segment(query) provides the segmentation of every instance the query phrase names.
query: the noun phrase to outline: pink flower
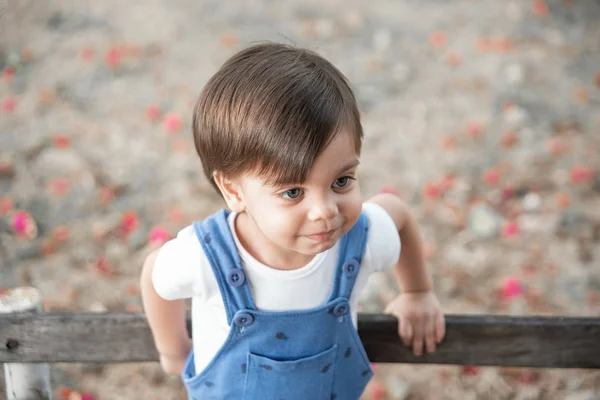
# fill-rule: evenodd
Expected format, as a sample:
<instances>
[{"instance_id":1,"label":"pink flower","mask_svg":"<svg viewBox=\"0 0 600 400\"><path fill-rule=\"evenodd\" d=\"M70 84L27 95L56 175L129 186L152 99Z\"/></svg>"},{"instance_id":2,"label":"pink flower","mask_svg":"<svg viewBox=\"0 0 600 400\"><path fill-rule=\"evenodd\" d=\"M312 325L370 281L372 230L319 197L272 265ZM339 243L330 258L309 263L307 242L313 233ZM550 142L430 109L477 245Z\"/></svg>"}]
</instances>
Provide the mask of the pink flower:
<instances>
[{"instance_id":1,"label":"pink flower","mask_svg":"<svg viewBox=\"0 0 600 400\"><path fill-rule=\"evenodd\" d=\"M446 150L451 150L456 148L458 144L457 138L451 135L446 135L441 139L441 143L442 147Z\"/></svg>"},{"instance_id":2,"label":"pink flower","mask_svg":"<svg viewBox=\"0 0 600 400\"><path fill-rule=\"evenodd\" d=\"M463 367L463 373L466 375L473 376L478 374L480 369L480 367L479 366L467 365Z\"/></svg>"},{"instance_id":3,"label":"pink flower","mask_svg":"<svg viewBox=\"0 0 600 400\"><path fill-rule=\"evenodd\" d=\"M437 31L430 34L429 40L432 46L437 49L445 46L447 42L447 36L445 32L439 31Z\"/></svg>"},{"instance_id":4,"label":"pink flower","mask_svg":"<svg viewBox=\"0 0 600 400\"><path fill-rule=\"evenodd\" d=\"M6 67L3 71L2 74L2 78L6 83L10 83L13 79L15 75L15 71L14 68L10 67Z\"/></svg>"},{"instance_id":5,"label":"pink flower","mask_svg":"<svg viewBox=\"0 0 600 400\"><path fill-rule=\"evenodd\" d=\"M522 289L519 280L513 277L508 277L503 283L501 287L501 297L504 299L510 299L516 297L522 293Z\"/></svg>"},{"instance_id":6,"label":"pink flower","mask_svg":"<svg viewBox=\"0 0 600 400\"><path fill-rule=\"evenodd\" d=\"M4 98L0 104L0 108L3 112L10 113L14 112L17 106L17 102L16 98L10 96L5 98Z\"/></svg>"},{"instance_id":7,"label":"pink flower","mask_svg":"<svg viewBox=\"0 0 600 400\"><path fill-rule=\"evenodd\" d=\"M432 182L425 184L423 191L424 196L431 199L436 199L440 197L441 193L441 189L438 183Z\"/></svg>"},{"instance_id":8,"label":"pink flower","mask_svg":"<svg viewBox=\"0 0 600 400\"><path fill-rule=\"evenodd\" d=\"M582 166L573 166L569 172L572 183L579 183L584 182L590 180L594 177L595 173L593 169L588 167Z\"/></svg>"},{"instance_id":9,"label":"pink flower","mask_svg":"<svg viewBox=\"0 0 600 400\"><path fill-rule=\"evenodd\" d=\"M115 197L115 193L113 189L109 187L105 187L101 188L98 194L98 198L101 203L106 204L110 203L114 198Z\"/></svg>"},{"instance_id":10,"label":"pink flower","mask_svg":"<svg viewBox=\"0 0 600 400\"><path fill-rule=\"evenodd\" d=\"M37 235L37 228L35 223L31 215L25 211L19 210L13 214L11 220L11 224L12 228L17 235L17 236L29 239L34 239Z\"/></svg>"},{"instance_id":11,"label":"pink flower","mask_svg":"<svg viewBox=\"0 0 600 400\"><path fill-rule=\"evenodd\" d=\"M182 118L177 114L171 112L171 113L166 114L163 120L163 128L166 132L171 133L177 133L182 129L183 125Z\"/></svg>"},{"instance_id":12,"label":"pink flower","mask_svg":"<svg viewBox=\"0 0 600 400\"><path fill-rule=\"evenodd\" d=\"M65 226L57 226L53 231L52 235L55 241L60 243L65 242L69 239L69 229Z\"/></svg>"},{"instance_id":13,"label":"pink flower","mask_svg":"<svg viewBox=\"0 0 600 400\"><path fill-rule=\"evenodd\" d=\"M450 173L446 173L439 182L438 185L442 192L446 192L450 190L454 187L456 181L456 177L454 174Z\"/></svg>"},{"instance_id":14,"label":"pink flower","mask_svg":"<svg viewBox=\"0 0 600 400\"><path fill-rule=\"evenodd\" d=\"M58 134L58 135L53 136L52 141L53 147L61 149L65 149L70 147L70 138L66 135L62 134Z\"/></svg>"},{"instance_id":15,"label":"pink flower","mask_svg":"<svg viewBox=\"0 0 600 400\"><path fill-rule=\"evenodd\" d=\"M161 111L159 106L156 104L151 104L146 107L145 112L145 116L147 120L151 122L157 122L161 115Z\"/></svg>"},{"instance_id":16,"label":"pink flower","mask_svg":"<svg viewBox=\"0 0 600 400\"><path fill-rule=\"evenodd\" d=\"M11 198L7 197L0 197L0 216L6 215L6 214L14 208L14 204Z\"/></svg>"},{"instance_id":17,"label":"pink flower","mask_svg":"<svg viewBox=\"0 0 600 400\"><path fill-rule=\"evenodd\" d=\"M544 16L548 14L549 10L547 5L544 0L534 0L532 4L532 9L533 13L539 16Z\"/></svg>"},{"instance_id":18,"label":"pink flower","mask_svg":"<svg viewBox=\"0 0 600 400\"><path fill-rule=\"evenodd\" d=\"M130 296L139 296L140 292L140 288L138 284L134 283L130 283L132 284L127 285L126 290L127 295Z\"/></svg>"},{"instance_id":19,"label":"pink flower","mask_svg":"<svg viewBox=\"0 0 600 400\"><path fill-rule=\"evenodd\" d=\"M63 195L67 193L68 193L70 186L69 182L67 179L63 178L56 178L49 182L48 187L48 189L52 194L57 195Z\"/></svg>"},{"instance_id":20,"label":"pink flower","mask_svg":"<svg viewBox=\"0 0 600 400\"><path fill-rule=\"evenodd\" d=\"M85 47L85 48L81 50L80 54L80 58L84 61L88 62L92 60L94 58L95 54L95 52L93 48L89 47Z\"/></svg>"},{"instance_id":21,"label":"pink flower","mask_svg":"<svg viewBox=\"0 0 600 400\"><path fill-rule=\"evenodd\" d=\"M519 233L519 227L517 223L515 222L508 222L503 226L502 231L502 235L505 237L513 237L518 235Z\"/></svg>"},{"instance_id":22,"label":"pink flower","mask_svg":"<svg viewBox=\"0 0 600 400\"><path fill-rule=\"evenodd\" d=\"M185 216L182 210L176 207L169 211L169 220L175 223L182 223L184 220Z\"/></svg>"},{"instance_id":23,"label":"pink flower","mask_svg":"<svg viewBox=\"0 0 600 400\"><path fill-rule=\"evenodd\" d=\"M503 200L507 200L513 197L514 193L514 188L510 185L505 185L502 190L502 198Z\"/></svg>"},{"instance_id":24,"label":"pink flower","mask_svg":"<svg viewBox=\"0 0 600 400\"><path fill-rule=\"evenodd\" d=\"M483 172L483 180L486 184L490 186L494 186L498 184L500 180L501 176L501 173L499 169L495 168L490 168Z\"/></svg>"},{"instance_id":25,"label":"pink flower","mask_svg":"<svg viewBox=\"0 0 600 400\"><path fill-rule=\"evenodd\" d=\"M547 151L553 155L558 156L566 153L569 149L567 142L563 139L559 137L553 137L547 140L546 147Z\"/></svg>"},{"instance_id":26,"label":"pink flower","mask_svg":"<svg viewBox=\"0 0 600 400\"><path fill-rule=\"evenodd\" d=\"M503 36L499 36L491 39L491 45L497 52L502 53L508 52L511 49L512 45L511 40L507 37Z\"/></svg>"},{"instance_id":27,"label":"pink flower","mask_svg":"<svg viewBox=\"0 0 600 400\"><path fill-rule=\"evenodd\" d=\"M376 373L378 368L378 364L373 362L369 364L371 365L371 367L374 372L375 373Z\"/></svg>"},{"instance_id":28,"label":"pink flower","mask_svg":"<svg viewBox=\"0 0 600 400\"><path fill-rule=\"evenodd\" d=\"M106 51L105 55L104 56L104 61L106 65L110 68L114 68L118 66L121 62L122 58L122 52L119 48L113 47Z\"/></svg>"},{"instance_id":29,"label":"pink flower","mask_svg":"<svg viewBox=\"0 0 600 400\"><path fill-rule=\"evenodd\" d=\"M482 123L481 123L477 121L471 121L467 123L466 127L466 131L468 136L473 139L480 139L483 134L484 129Z\"/></svg>"},{"instance_id":30,"label":"pink flower","mask_svg":"<svg viewBox=\"0 0 600 400\"><path fill-rule=\"evenodd\" d=\"M375 400L380 400L385 398L386 392L385 388L379 383L374 381L372 391L372 399Z\"/></svg>"},{"instance_id":31,"label":"pink flower","mask_svg":"<svg viewBox=\"0 0 600 400\"><path fill-rule=\"evenodd\" d=\"M114 275L114 269L112 264L109 260L104 257L101 256L96 259L95 266L96 270L100 275L108 277Z\"/></svg>"},{"instance_id":32,"label":"pink flower","mask_svg":"<svg viewBox=\"0 0 600 400\"><path fill-rule=\"evenodd\" d=\"M121 228L125 236L129 235L131 233L137 229L139 225L139 217L135 211L128 211L123 213L121 219Z\"/></svg>"},{"instance_id":33,"label":"pink flower","mask_svg":"<svg viewBox=\"0 0 600 400\"><path fill-rule=\"evenodd\" d=\"M515 146L518 142L518 137L516 133L512 131L507 132L502 135L500 142L503 147L509 149Z\"/></svg>"},{"instance_id":34,"label":"pink flower","mask_svg":"<svg viewBox=\"0 0 600 400\"><path fill-rule=\"evenodd\" d=\"M149 234L149 240L151 243L158 244L163 244L169 240L171 239L171 234L164 229L165 228L159 227L158 226L153 228L152 229Z\"/></svg>"}]
</instances>

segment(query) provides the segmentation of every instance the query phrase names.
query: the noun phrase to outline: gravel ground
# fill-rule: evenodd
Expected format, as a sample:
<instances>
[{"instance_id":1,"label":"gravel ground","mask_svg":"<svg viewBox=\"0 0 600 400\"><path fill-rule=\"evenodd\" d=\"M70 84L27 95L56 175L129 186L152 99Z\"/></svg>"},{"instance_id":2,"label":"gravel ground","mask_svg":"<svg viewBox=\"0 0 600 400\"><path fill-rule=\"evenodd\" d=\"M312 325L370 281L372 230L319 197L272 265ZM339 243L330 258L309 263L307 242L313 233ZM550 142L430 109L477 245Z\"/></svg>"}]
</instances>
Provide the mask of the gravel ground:
<instances>
[{"instance_id":1,"label":"gravel ground","mask_svg":"<svg viewBox=\"0 0 600 400\"><path fill-rule=\"evenodd\" d=\"M598 316L600 309L600 5L598 1L489 0L435 1L336 0L328 1L255 0L242 2L154 0L140 2L7 0L0 5L0 286L32 285L42 290L47 310L90 311L140 311L138 277L144 255L185 226L224 206L202 175L189 132L193 101L205 82L228 56L259 39L286 42L313 49L333 61L352 81L360 103L366 135L360 173L361 186L366 199L384 187L392 188L409 201L422 226L428 260L442 304L446 313ZM600 398L600 373L581 370L545 370L380 364L364 399L545 399L591 400ZM56 398L74 400L84 392L96 399L184 399L180 380L164 377L156 363L99 366L58 364L52 368ZM362 311L377 312L396 292L386 275L373 276L361 303Z\"/></svg>"}]
</instances>

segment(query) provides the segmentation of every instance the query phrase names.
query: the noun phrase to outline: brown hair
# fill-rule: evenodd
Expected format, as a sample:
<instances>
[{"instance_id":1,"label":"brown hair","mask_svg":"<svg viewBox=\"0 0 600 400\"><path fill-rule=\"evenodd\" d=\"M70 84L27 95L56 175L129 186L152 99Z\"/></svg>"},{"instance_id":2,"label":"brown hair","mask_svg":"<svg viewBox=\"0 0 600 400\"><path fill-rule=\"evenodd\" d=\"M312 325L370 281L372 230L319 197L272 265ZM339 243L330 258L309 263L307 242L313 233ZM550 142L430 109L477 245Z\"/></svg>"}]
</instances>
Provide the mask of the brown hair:
<instances>
[{"instance_id":1,"label":"brown hair","mask_svg":"<svg viewBox=\"0 0 600 400\"><path fill-rule=\"evenodd\" d=\"M357 153L360 154L363 135L359 112L354 95L345 77L335 66L314 52L283 44L265 43L246 48L231 57L206 84L197 102L193 118L193 133L196 150L201 160L204 172L215 188L219 191L212 177L214 172L218 171L230 179L244 173L252 173L265 179L269 184L276 185L304 182L313 163L319 154L343 128L353 135Z\"/></svg>"}]
</instances>

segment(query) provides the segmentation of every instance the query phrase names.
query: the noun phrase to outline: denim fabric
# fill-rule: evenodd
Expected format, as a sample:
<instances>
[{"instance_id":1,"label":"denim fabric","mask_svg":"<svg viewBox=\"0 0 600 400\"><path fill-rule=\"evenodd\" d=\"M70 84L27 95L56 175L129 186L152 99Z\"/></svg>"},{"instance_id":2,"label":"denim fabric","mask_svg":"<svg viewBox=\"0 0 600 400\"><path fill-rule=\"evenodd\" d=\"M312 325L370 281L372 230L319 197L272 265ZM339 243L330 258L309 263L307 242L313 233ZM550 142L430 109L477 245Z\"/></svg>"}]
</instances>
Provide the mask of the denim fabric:
<instances>
[{"instance_id":1,"label":"denim fabric","mask_svg":"<svg viewBox=\"0 0 600 400\"><path fill-rule=\"evenodd\" d=\"M340 251L331 293L325 304L313 309L284 312L268 312L256 310L227 220L230 211L222 210L203 221L194 223L194 228L213 270L224 302L230 331L226 341L205 369L197 375L194 365L194 354L191 350L182 375L183 380L191 400L227 399L296 400L347 400L358 399L373 374L367 355L352 322L349 301L363 255L368 231L368 219L363 213L353 228L340 239Z\"/></svg>"}]
</instances>

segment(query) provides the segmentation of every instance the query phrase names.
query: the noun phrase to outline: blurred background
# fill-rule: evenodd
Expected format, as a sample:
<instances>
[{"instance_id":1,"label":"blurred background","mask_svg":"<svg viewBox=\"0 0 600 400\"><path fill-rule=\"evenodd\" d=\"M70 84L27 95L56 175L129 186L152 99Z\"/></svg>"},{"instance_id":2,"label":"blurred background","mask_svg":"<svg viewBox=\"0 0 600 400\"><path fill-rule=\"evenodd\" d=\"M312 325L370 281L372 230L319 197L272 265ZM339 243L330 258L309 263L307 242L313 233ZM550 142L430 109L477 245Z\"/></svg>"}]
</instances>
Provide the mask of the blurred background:
<instances>
[{"instance_id":1,"label":"blurred background","mask_svg":"<svg viewBox=\"0 0 600 400\"><path fill-rule=\"evenodd\" d=\"M149 0L143 2L52 0L4 0L0 4L0 287L31 285L41 290L46 311L142 311L138 282L143 258L194 220L201 219L225 205L203 176L191 139L190 123L194 101L205 82L231 54L256 41L271 40L313 49L337 65L354 85L363 115L365 137L359 178L365 199L382 189L397 192L410 203L424 234L426 255L445 313L482 314L599 316L600 300L600 2L593 0L396 0L267 1ZM600 371L379 364L364 399L553 399L590 400L600 398ZM183 399L185 393L178 378L166 378L157 363L112 365L57 364L51 370L57 399ZM398 291L388 275L373 276L361 301L361 311L378 312Z\"/></svg>"}]
</instances>

